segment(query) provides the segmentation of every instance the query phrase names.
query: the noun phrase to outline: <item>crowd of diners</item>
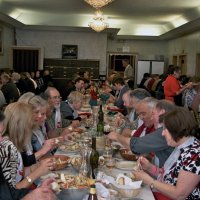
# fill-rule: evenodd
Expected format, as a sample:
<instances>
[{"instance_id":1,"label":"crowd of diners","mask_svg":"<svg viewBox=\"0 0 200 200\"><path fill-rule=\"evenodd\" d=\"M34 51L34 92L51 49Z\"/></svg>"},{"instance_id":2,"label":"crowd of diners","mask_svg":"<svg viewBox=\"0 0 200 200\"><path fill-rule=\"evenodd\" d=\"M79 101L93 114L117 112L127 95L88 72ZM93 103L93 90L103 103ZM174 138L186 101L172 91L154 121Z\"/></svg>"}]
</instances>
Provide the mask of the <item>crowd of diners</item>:
<instances>
[{"instance_id":1,"label":"crowd of diners","mask_svg":"<svg viewBox=\"0 0 200 200\"><path fill-rule=\"evenodd\" d=\"M24 72L20 74L16 72L9 73L1 72L1 84L0 101L1 105L0 120L0 196L4 199L23 199L27 200L34 199L55 199L55 195L51 188L52 179L45 180L38 185L38 178L54 170L54 160L48 156L54 154L58 146L58 141L70 140L74 138L73 130L80 126L85 117L77 114L89 94L91 106L103 101L108 106L111 102L120 109L114 118L116 127L121 131L112 131L107 136L110 140L119 142L126 148L139 156L138 162L140 169L132 172L136 180L141 180L152 188L156 200L168 199L200 199L200 150L198 113L200 101L200 83L197 77L182 76L180 67L169 66L168 74L158 75L150 75L146 73L137 88L133 88L131 77L123 76L115 71L104 81L92 80L88 72L83 72L75 75L73 80L67 81L66 86L61 92L54 83L48 71L44 71L44 77L40 76L39 72L33 73Z\"/></svg>"}]
</instances>

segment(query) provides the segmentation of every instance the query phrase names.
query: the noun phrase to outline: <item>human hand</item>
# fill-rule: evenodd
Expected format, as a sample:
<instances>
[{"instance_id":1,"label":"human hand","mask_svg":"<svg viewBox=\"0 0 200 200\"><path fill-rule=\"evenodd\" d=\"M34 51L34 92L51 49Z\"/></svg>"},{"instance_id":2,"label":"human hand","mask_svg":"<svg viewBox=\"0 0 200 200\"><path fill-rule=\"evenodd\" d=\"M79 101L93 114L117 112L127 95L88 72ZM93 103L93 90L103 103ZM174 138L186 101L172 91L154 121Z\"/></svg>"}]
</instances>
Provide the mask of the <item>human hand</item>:
<instances>
[{"instance_id":1,"label":"human hand","mask_svg":"<svg viewBox=\"0 0 200 200\"><path fill-rule=\"evenodd\" d=\"M115 124L118 128L119 127L123 124L124 124L125 120L124 121L124 116L120 113L118 113L115 119Z\"/></svg>"},{"instance_id":2,"label":"human hand","mask_svg":"<svg viewBox=\"0 0 200 200\"><path fill-rule=\"evenodd\" d=\"M138 162L138 165L141 166L142 169L146 171L151 171L151 170L153 166L154 165L150 163L148 159L147 160L144 156L140 156L137 162Z\"/></svg>"},{"instance_id":3,"label":"human hand","mask_svg":"<svg viewBox=\"0 0 200 200\"><path fill-rule=\"evenodd\" d=\"M65 140L70 140L71 141L75 140L76 134L75 133L71 133L65 136Z\"/></svg>"},{"instance_id":4,"label":"human hand","mask_svg":"<svg viewBox=\"0 0 200 200\"><path fill-rule=\"evenodd\" d=\"M70 134L73 129L73 128L74 127L70 126L68 127L64 129L63 129L61 134L63 137L67 135L68 134Z\"/></svg>"},{"instance_id":5,"label":"human hand","mask_svg":"<svg viewBox=\"0 0 200 200\"><path fill-rule=\"evenodd\" d=\"M137 170L132 172L134 177L135 177L136 180L142 180L143 182L144 183L148 185L150 185L153 181L154 179L152 177L142 170Z\"/></svg>"},{"instance_id":6,"label":"human hand","mask_svg":"<svg viewBox=\"0 0 200 200\"><path fill-rule=\"evenodd\" d=\"M115 101L115 97L112 95L111 94L108 100L107 99L108 103L114 103Z\"/></svg>"},{"instance_id":7,"label":"human hand","mask_svg":"<svg viewBox=\"0 0 200 200\"><path fill-rule=\"evenodd\" d=\"M80 126L80 121L78 120L73 120L71 124L73 128L78 128L76 127Z\"/></svg>"},{"instance_id":8,"label":"human hand","mask_svg":"<svg viewBox=\"0 0 200 200\"><path fill-rule=\"evenodd\" d=\"M63 136L59 136L59 137L54 138L54 142L56 147L57 147L64 142L64 137Z\"/></svg>"},{"instance_id":9,"label":"human hand","mask_svg":"<svg viewBox=\"0 0 200 200\"><path fill-rule=\"evenodd\" d=\"M57 147L56 140L54 139L47 139L49 140L45 140L44 145L43 143L42 150L44 151L44 155L45 154L50 151Z\"/></svg>"},{"instance_id":10,"label":"human hand","mask_svg":"<svg viewBox=\"0 0 200 200\"><path fill-rule=\"evenodd\" d=\"M117 133L113 131L114 132L110 132L107 136L110 140L114 140L117 141L118 139L118 133Z\"/></svg>"},{"instance_id":11,"label":"human hand","mask_svg":"<svg viewBox=\"0 0 200 200\"><path fill-rule=\"evenodd\" d=\"M46 187L40 186L42 187L39 187L35 189L24 197L22 200L55 200L56 198L55 194L53 193L52 189L48 188L50 187Z\"/></svg>"},{"instance_id":12,"label":"human hand","mask_svg":"<svg viewBox=\"0 0 200 200\"><path fill-rule=\"evenodd\" d=\"M40 162L38 168L35 170L39 170L38 171L40 175L40 176L45 174L54 169L55 163L54 159L52 158L47 158L40 160Z\"/></svg>"},{"instance_id":13,"label":"human hand","mask_svg":"<svg viewBox=\"0 0 200 200\"><path fill-rule=\"evenodd\" d=\"M48 178L44 180L41 185L43 187L47 187L51 188L51 183L55 182L55 179L51 178Z\"/></svg>"},{"instance_id":14,"label":"human hand","mask_svg":"<svg viewBox=\"0 0 200 200\"><path fill-rule=\"evenodd\" d=\"M185 86L188 90L189 89L193 88L194 84L193 82L187 82L189 83L185 84Z\"/></svg>"}]
</instances>

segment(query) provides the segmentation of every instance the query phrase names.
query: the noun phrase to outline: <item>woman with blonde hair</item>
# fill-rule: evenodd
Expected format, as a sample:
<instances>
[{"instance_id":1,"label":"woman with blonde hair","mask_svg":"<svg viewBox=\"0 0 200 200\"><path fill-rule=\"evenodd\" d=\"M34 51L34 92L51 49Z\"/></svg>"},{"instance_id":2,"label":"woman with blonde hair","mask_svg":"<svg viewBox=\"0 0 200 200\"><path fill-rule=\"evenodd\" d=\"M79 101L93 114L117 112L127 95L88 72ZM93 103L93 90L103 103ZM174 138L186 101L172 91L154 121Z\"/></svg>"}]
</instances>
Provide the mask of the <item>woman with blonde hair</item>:
<instances>
[{"instance_id":1,"label":"woman with blonde hair","mask_svg":"<svg viewBox=\"0 0 200 200\"><path fill-rule=\"evenodd\" d=\"M45 126L46 115L47 107L48 105L46 101L39 96L33 94L33 93L29 92L27 93L26 93L20 97L19 102L23 102L29 105L32 109L32 115L33 125L31 130L32 134L30 139L26 146L26 152L23 152L22 157L23 155L23 161L25 166L29 166L36 163L36 161L57 147L57 146L54 139L48 139Z\"/></svg>"},{"instance_id":2,"label":"woman with blonde hair","mask_svg":"<svg viewBox=\"0 0 200 200\"><path fill-rule=\"evenodd\" d=\"M31 105L33 112L33 118L34 122L33 133L32 137L31 142L32 149L35 154L37 159L47 153L56 148L57 146L55 139L48 139L48 137L45 125L46 116L47 108L48 110L48 105L46 101L39 96L35 96L31 98L28 103ZM58 142L61 138L57 138Z\"/></svg>"},{"instance_id":3,"label":"woman with blonde hair","mask_svg":"<svg viewBox=\"0 0 200 200\"><path fill-rule=\"evenodd\" d=\"M18 189L23 188L27 188L31 186L33 182L41 176L49 172L49 170L53 167L53 163L52 159L46 159L36 165L30 167L24 168L22 159L21 154L22 152L26 151L26 144L31 140L33 123L32 116L32 110L30 105L18 102L12 103L7 106L5 110L5 125L6 129L2 135L4 139L0 143L1 148L0 149L0 162L3 173L6 180L10 186Z\"/></svg>"}]
</instances>

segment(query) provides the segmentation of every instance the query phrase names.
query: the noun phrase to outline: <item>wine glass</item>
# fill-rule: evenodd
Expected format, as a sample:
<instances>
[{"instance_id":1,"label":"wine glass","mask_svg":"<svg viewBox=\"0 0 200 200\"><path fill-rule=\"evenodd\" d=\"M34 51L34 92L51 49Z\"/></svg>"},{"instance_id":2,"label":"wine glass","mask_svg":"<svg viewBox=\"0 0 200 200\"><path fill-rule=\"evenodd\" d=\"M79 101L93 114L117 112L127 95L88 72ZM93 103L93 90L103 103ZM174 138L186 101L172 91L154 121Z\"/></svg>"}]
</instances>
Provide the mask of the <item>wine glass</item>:
<instances>
[{"instance_id":1,"label":"wine glass","mask_svg":"<svg viewBox=\"0 0 200 200\"><path fill-rule=\"evenodd\" d=\"M106 149L103 151L103 156L106 162L107 160L108 159L112 158L112 152L113 154L112 149L108 148L104 148Z\"/></svg>"},{"instance_id":2,"label":"wine glass","mask_svg":"<svg viewBox=\"0 0 200 200\"><path fill-rule=\"evenodd\" d=\"M103 172L98 168L94 169L94 174L96 181L97 181L101 182L102 180L103 178L104 180L105 173Z\"/></svg>"},{"instance_id":3,"label":"wine glass","mask_svg":"<svg viewBox=\"0 0 200 200\"><path fill-rule=\"evenodd\" d=\"M111 157L109 158L107 158L106 162L106 166L111 172L112 170L115 166L115 159Z\"/></svg>"}]
</instances>

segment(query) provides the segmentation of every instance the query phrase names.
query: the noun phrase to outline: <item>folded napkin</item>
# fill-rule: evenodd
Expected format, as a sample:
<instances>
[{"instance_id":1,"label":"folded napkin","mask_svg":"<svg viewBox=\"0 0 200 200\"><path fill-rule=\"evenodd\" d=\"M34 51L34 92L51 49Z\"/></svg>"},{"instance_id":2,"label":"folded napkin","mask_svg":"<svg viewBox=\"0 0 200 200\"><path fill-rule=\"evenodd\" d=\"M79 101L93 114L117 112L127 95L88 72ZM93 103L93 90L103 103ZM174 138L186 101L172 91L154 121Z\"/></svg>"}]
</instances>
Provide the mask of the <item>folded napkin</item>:
<instances>
[{"instance_id":1,"label":"folded napkin","mask_svg":"<svg viewBox=\"0 0 200 200\"><path fill-rule=\"evenodd\" d=\"M116 187L118 188L127 189L137 189L141 188L142 181L132 181L132 179L128 177L123 174L118 174L117 179L116 177L116 181L113 177L109 176L108 176L104 174L103 178L101 179L102 183L109 184L111 183L112 184ZM123 184L119 184L120 181L118 180L123 179Z\"/></svg>"},{"instance_id":2,"label":"folded napkin","mask_svg":"<svg viewBox=\"0 0 200 200\"><path fill-rule=\"evenodd\" d=\"M105 199L106 200L110 199L110 194L108 189L104 186L102 185L104 184L98 183L94 184L96 185L97 194L98 198L99 196L101 200Z\"/></svg>"}]
</instances>

